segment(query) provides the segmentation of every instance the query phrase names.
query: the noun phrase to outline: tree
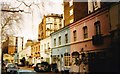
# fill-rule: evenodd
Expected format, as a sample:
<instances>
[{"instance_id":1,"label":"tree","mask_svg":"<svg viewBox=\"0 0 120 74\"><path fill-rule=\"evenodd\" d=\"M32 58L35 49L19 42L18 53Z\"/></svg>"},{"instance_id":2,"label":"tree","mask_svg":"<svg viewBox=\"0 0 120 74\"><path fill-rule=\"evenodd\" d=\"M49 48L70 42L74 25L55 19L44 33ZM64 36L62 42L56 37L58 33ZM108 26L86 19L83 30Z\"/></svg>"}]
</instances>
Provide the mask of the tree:
<instances>
[{"instance_id":1,"label":"tree","mask_svg":"<svg viewBox=\"0 0 120 74\"><path fill-rule=\"evenodd\" d=\"M15 10L16 9L11 9L12 6L10 4L2 2L0 5L1 5L1 39L3 43L4 39L5 41L8 36L9 35L13 35L19 31L21 27L20 22L21 24L22 16L20 12Z\"/></svg>"},{"instance_id":2,"label":"tree","mask_svg":"<svg viewBox=\"0 0 120 74\"><path fill-rule=\"evenodd\" d=\"M0 7L1 11L0 9L0 37L1 35L0 40L0 48L4 48L2 46L4 45L2 45L5 40L7 39L8 35L13 35L18 32L19 29L20 31L21 26L20 25L22 18L21 13L20 12L10 8L11 7L13 7L11 5L7 3L1 2L0 5L1 9ZM0 49L0 63L3 63L2 60L3 62L3 58L2 49ZM1 71L2 64L0 64L0 74L2 70Z\"/></svg>"}]
</instances>

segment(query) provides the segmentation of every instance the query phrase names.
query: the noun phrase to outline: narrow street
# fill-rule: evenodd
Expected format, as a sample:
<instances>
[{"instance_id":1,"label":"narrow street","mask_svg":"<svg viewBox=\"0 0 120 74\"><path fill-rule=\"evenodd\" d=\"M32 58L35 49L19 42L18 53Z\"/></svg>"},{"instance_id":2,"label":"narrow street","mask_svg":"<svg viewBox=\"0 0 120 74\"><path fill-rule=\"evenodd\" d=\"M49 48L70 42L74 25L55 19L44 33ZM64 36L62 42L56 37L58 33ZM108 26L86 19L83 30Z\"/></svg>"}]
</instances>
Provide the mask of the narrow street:
<instances>
[{"instance_id":1,"label":"narrow street","mask_svg":"<svg viewBox=\"0 0 120 74\"><path fill-rule=\"evenodd\" d=\"M1 24L0 29L0 49L0 74L92 74L98 72L110 72L114 74L113 72L115 72L119 73L119 64L120 34L120 0L0 0L0 21L1 19L0 24Z\"/></svg>"},{"instance_id":2,"label":"narrow street","mask_svg":"<svg viewBox=\"0 0 120 74\"><path fill-rule=\"evenodd\" d=\"M46 72L42 73L44 72L40 73L38 72L35 74L61 74L60 72L58 73L50 72ZM34 69L33 68L25 67L20 67L20 69L27 70L33 70L34 72Z\"/></svg>"}]
</instances>

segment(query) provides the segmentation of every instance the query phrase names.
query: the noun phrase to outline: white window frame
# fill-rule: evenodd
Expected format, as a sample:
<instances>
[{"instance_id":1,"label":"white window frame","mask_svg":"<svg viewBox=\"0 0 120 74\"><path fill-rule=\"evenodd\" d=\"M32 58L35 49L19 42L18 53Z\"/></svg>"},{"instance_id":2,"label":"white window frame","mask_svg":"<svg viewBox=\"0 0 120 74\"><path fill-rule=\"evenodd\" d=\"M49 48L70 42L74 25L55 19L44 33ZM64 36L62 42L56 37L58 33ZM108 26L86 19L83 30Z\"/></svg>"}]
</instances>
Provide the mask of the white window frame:
<instances>
[{"instance_id":1,"label":"white window frame","mask_svg":"<svg viewBox=\"0 0 120 74\"><path fill-rule=\"evenodd\" d=\"M70 11L70 16L73 15L73 9L74 8L70 9L69 13Z\"/></svg>"},{"instance_id":2,"label":"white window frame","mask_svg":"<svg viewBox=\"0 0 120 74\"><path fill-rule=\"evenodd\" d=\"M70 0L69 3L70 8L73 4L73 0Z\"/></svg>"},{"instance_id":3,"label":"white window frame","mask_svg":"<svg viewBox=\"0 0 120 74\"><path fill-rule=\"evenodd\" d=\"M70 23L73 23L74 20L72 19L71 18Z\"/></svg>"},{"instance_id":4,"label":"white window frame","mask_svg":"<svg viewBox=\"0 0 120 74\"><path fill-rule=\"evenodd\" d=\"M70 55L66 56L64 56L64 65L65 67L69 67L70 65Z\"/></svg>"}]
</instances>

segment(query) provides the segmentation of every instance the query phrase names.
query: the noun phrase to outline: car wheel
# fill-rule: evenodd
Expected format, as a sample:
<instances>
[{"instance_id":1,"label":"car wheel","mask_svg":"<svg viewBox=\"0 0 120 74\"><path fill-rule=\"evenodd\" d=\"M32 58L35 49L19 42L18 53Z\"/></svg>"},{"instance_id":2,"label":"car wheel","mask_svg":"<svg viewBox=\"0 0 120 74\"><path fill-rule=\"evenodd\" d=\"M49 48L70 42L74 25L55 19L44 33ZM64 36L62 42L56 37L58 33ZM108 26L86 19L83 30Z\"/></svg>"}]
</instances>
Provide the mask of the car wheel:
<instances>
[{"instance_id":1,"label":"car wheel","mask_svg":"<svg viewBox=\"0 0 120 74\"><path fill-rule=\"evenodd\" d=\"M15 70L13 74L17 74L17 70L16 72Z\"/></svg>"},{"instance_id":2,"label":"car wheel","mask_svg":"<svg viewBox=\"0 0 120 74\"><path fill-rule=\"evenodd\" d=\"M6 72L6 74L10 74L10 72Z\"/></svg>"},{"instance_id":3,"label":"car wheel","mask_svg":"<svg viewBox=\"0 0 120 74\"><path fill-rule=\"evenodd\" d=\"M14 74L15 71L10 71L10 74Z\"/></svg>"}]
</instances>

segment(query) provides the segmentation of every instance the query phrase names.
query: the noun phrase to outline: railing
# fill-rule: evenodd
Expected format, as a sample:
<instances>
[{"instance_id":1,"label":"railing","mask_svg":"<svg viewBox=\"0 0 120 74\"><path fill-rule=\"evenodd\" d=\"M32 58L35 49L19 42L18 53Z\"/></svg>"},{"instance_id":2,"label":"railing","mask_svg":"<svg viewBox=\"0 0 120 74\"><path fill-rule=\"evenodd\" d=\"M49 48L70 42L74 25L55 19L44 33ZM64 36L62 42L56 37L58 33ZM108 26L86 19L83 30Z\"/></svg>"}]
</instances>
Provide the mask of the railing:
<instances>
[{"instance_id":1,"label":"railing","mask_svg":"<svg viewBox=\"0 0 120 74\"><path fill-rule=\"evenodd\" d=\"M104 42L103 36L100 34L92 36L92 41L93 45L102 45Z\"/></svg>"}]
</instances>

